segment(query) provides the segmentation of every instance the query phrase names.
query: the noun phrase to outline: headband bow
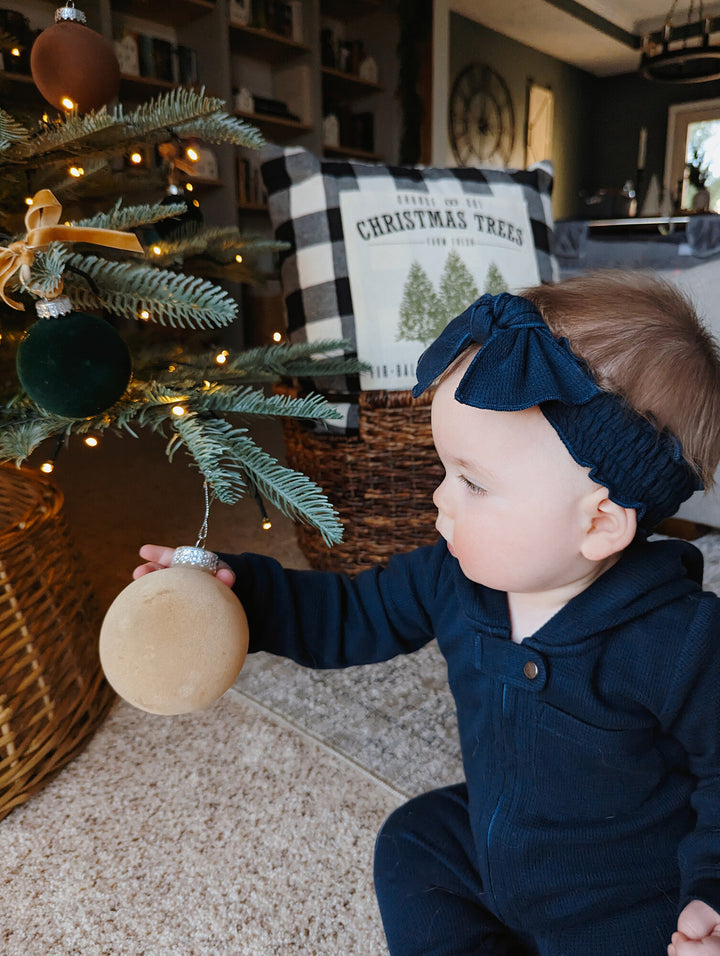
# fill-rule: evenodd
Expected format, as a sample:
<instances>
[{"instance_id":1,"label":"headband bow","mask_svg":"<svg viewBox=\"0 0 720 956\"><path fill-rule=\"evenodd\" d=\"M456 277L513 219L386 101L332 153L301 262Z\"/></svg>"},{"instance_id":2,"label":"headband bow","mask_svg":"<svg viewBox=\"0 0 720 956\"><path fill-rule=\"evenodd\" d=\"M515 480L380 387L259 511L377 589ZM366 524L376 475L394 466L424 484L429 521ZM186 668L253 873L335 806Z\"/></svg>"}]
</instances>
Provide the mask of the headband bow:
<instances>
[{"instance_id":1,"label":"headband bow","mask_svg":"<svg viewBox=\"0 0 720 956\"><path fill-rule=\"evenodd\" d=\"M9 298L5 290L6 285L17 272L25 285L30 280L30 268L34 260L36 251L46 248L52 241L66 241L90 243L126 251L143 252L143 248L134 233L97 228L59 225L62 209L61 205L50 190L44 189L36 193L25 216L26 235L24 239L16 241L5 247L0 246L0 298L13 309L24 310L24 305ZM57 296L62 290L62 282L54 291Z\"/></svg>"},{"instance_id":2,"label":"headband bow","mask_svg":"<svg viewBox=\"0 0 720 956\"><path fill-rule=\"evenodd\" d=\"M634 410L620 397L598 387L585 363L574 354L566 338L556 339L533 303L521 297L503 293L497 296L485 294L449 324L419 359L413 397L418 397L473 343L482 346L470 363L454 394L461 404L498 411L517 411L538 405L576 462L589 470L590 478L606 488L612 500L637 512L638 522L650 529L674 512L702 484L696 472L683 457L679 440L666 430L660 430Z\"/></svg>"},{"instance_id":3,"label":"headband bow","mask_svg":"<svg viewBox=\"0 0 720 956\"><path fill-rule=\"evenodd\" d=\"M503 293L498 296L484 295L459 316L451 321L442 333L421 356L417 369L418 383L412 391L415 397L425 391L440 374L473 343L482 345L459 385L456 396L460 403L498 410L521 410L545 401L556 400L571 405L584 404L600 391L589 376L586 366L574 355L566 339L556 339L533 304L524 298Z\"/></svg>"}]
</instances>

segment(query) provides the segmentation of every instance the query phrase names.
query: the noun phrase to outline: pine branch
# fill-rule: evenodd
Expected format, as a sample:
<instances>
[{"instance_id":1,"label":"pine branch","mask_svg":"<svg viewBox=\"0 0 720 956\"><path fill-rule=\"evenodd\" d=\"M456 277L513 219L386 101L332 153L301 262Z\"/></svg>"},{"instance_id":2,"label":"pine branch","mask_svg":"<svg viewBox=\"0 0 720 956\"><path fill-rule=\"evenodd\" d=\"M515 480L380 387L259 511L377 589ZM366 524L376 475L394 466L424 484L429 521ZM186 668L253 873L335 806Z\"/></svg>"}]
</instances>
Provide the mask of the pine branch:
<instances>
[{"instance_id":1,"label":"pine branch","mask_svg":"<svg viewBox=\"0 0 720 956\"><path fill-rule=\"evenodd\" d=\"M37 253L31 268L31 279L30 283L41 296L51 297L57 294L63 280L65 265L71 254L70 249L64 243L54 242L49 245L46 251Z\"/></svg>"},{"instance_id":2,"label":"pine branch","mask_svg":"<svg viewBox=\"0 0 720 956\"><path fill-rule=\"evenodd\" d=\"M6 151L5 161L22 162L30 169L58 160L73 158L85 162L113 155L129 142L153 145L181 135L195 135L215 143L225 142L244 147L258 147L264 143L262 135L253 127L223 113L224 102L189 89L177 88L143 103L126 116L121 104L109 112L105 107L98 111L71 117L58 123L47 124L37 136L24 138Z\"/></svg>"},{"instance_id":3,"label":"pine branch","mask_svg":"<svg viewBox=\"0 0 720 956\"><path fill-rule=\"evenodd\" d=\"M184 203L163 204L159 203L123 206L120 198L109 211L98 213L89 218L73 221L73 225L78 227L101 228L117 230L130 230L180 215L186 211L186 207Z\"/></svg>"},{"instance_id":4,"label":"pine branch","mask_svg":"<svg viewBox=\"0 0 720 956\"><path fill-rule=\"evenodd\" d=\"M150 190L163 190L167 184L167 172L161 167L152 168L113 170L105 159L94 162L83 159L85 174L78 178L67 175L68 158L64 158L61 162L44 165L35 172L33 179L34 189L50 188L62 205L78 200L98 200L105 201L114 196Z\"/></svg>"},{"instance_id":5,"label":"pine branch","mask_svg":"<svg viewBox=\"0 0 720 956\"><path fill-rule=\"evenodd\" d=\"M346 340L327 340L305 343L281 344L254 348L235 354L222 368L222 374L229 376L240 374L248 377L248 381L263 381L268 374L274 381L281 377L298 378L356 374L368 369L369 365L346 353L351 344Z\"/></svg>"},{"instance_id":6,"label":"pine branch","mask_svg":"<svg viewBox=\"0 0 720 956\"><path fill-rule=\"evenodd\" d=\"M220 500L234 502L247 491L258 492L288 516L317 527L328 544L341 540L342 530L337 514L314 481L283 466L254 442L245 427L232 426L225 418L233 414L245 422L264 417L318 421L340 418L335 408L319 395L299 397L267 393L262 386L285 376L349 373L365 366L345 357L347 342L308 343L258 348L233 356L224 366L216 363L217 348L190 349L185 336L134 357L134 376L123 396L112 407L89 419L70 419L47 412L21 391L15 394L13 313L4 332L0 376L7 383L0 406L0 459L23 462L47 439L111 431L133 435L143 428L171 437L167 450L169 458L180 445L190 453ZM208 142L253 147L262 145L263 138L255 128L225 113L222 101L191 90L176 89L126 113L122 107L45 123L33 134L0 109L0 191L4 229L21 234L27 181L52 188L61 203L93 195L104 200L147 180L147 171L114 171L108 159L133 144L157 145L184 136L195 135ZM6 287L24 297L56 294L61 282L75 309L103 309L129 320L145 309L153 323L203 331L207 343L212 331L235 320L237 304L225 290L187 271L198 270L249 282L254 278L246 266L235 261L242 253L283 250L287 245L263 236L244 235L234 228L192 227L159 244L160 254L149 261L107 250L92 255L70 242L52 243L35 255L27 288L15 274ZM184 204L126 206L118 201L110 210L76 222L77 226L106 229L137 229L184 212ZM81 180L67 176L69 160L85 168Z\"/></svg>"},{"instance_id":7,"label":"pine branch","mask_svg":"<svg viewBox=\"0 0 720 956\"><path fill-rule=\"evenodd\" d=\"M181 137L195 136L207 142L216 144L231 142L238 146L249 148L258 148L265 145L265 139L257 129L238 118L219 113L215 115L175 124L174 131Z\"/></svg>"},{"instance_id":8,"label":"pine branch","mask_svg":"<svg viewBox=\"0 0 720 956\"><path fill-rule=\"evenodd\" d=\"M101 110L81 115L71 115L59 122L44 125L40 133L17 144L16 148L6 158L16 161L22 161L29 169L52 160L53 155L58 159L79 154L84 146L88 149L88 159L93 137L97 137L117 125L117 111L110 112L104 106Z\"/></svg>"},{"instance_id":9,"label":"pine branch","mask_svg":"<svg viewBox=\"0 0 720 956\"><path fill-rule=\"evenodd\" d=\"M148 312L150 321L173 327L197 329L222 327L231 323L237 315L237 304L224 290L200 278L164 270L158 270L143 264L113 262L91 255L74 254L68 258L67 264L87 274L101 290L101 301L104 309L121 316L138 315L142 309ZM66 273L65 290L76 308L95 308L98 304L97 299L82 281L72 274Z\"/></svg>"},{"instance_id":10,"label":"pine branch","mask_svg":"<svg viewBox=\"0 0 720 956\"><path fill-rule=\"evenodd\" d=\"M175 238L159 241L153 245L153 264L163 267L185 263L189 271L206 275L210 274L220 278L224 276L237 281L251 281L254 272L246 266L241 269L235 269L235 256L249 253L256 255L262 252L274 252L289 248L286 243L260 236L239 233L238 227L206 227L189 224Z\"/></svg>"},{"instance_id":11,"label":"pine branch","mask_svg":"<svg viewBox=\"0 0 720 956\"><path fill-rule=\"evenodd\" d=\"M0 108L0 152L4 151L16 144L26 141L30 135L28 131L9 114Z\"/></svg>"},{"instance_id":12,"label":"pine branch","mask_svg":"<svg viewBox=\"0 0 720 956\"><path fill-rule=\"evenodd\" d=\"M21 421L16 424L4 424L0 417L0 461L12 461L19 467L43 441L57 434L63 428L58 428L58 420L46 418L37 418L27 421Z\"/></svg>"},{"instance_id":13,"label":"pine branch","mask_svg":"<svg viewBox=\"0 0 720 956\"><path fill-rule=\"evenodd\" d=\"M231 386L220 383L204 383L200 385L190 384L186 391L186 402L195 414L237 414L255 417L291 417L296 419L315 420L337 419L341 417L337 411L323 396L316 394L300 397L295 397L279 394L267 395L262 391L251 386ZM171 388L182 390L182 382L176 380Z\"/></svg>"},{"instance_id":14,"label":"pine branch","mask_svg":"<svg viewBox=\"0 0 720 956\"><path fill-rule=\"evenodd\" d=\"M223 420L207 420L191 416L183 416L175 424L178 433L208 482L215 497L225 503L234 504L248 487L244 478L248 478L260 494L284 514L294 520L300 520L318 529L328 545L342 541L342 529L337 512L328 502L318 485L308 478L281 465L270 455L255 444L244 429L236 429Z\"/></svg>"},{"instance_id":15,"label":"pine branch","mask_svg":"<svg viewBox=\"0 0 720 956\"><path fill-rule=\"evenodd\" d=\"M351 357L343 357L342 351L350 346L346 340L323 342L283 344L256 347L233 354L225 354L226 362L217 364L218 347L207 350L192 349L179 342L157 344L137 350L135 358L136 374L166 380L185 381L188 385L209 380L213 381L255 384L275 382L283 378L314 378L344 374L356 374L367 369L367 364ZM326 357L323 352L342 353L334 357Z\"/></svg>"}]
</instances>

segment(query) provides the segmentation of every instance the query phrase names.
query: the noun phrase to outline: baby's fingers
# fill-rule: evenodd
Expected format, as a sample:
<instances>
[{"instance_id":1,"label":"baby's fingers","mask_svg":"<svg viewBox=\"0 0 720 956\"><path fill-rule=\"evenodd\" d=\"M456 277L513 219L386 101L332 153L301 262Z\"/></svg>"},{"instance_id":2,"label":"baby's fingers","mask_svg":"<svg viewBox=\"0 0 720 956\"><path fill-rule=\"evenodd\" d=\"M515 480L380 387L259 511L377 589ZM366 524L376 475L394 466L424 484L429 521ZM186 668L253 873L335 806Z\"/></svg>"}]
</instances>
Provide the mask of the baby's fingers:
<instances>
[{"instance_id":1,"label":"baby's fingers","mask_svg":"<svg viewBox=\"0 0 720 956\"><path fill-rule=\"evenodd\" d=\"M166 568L171 565L175 549L164 546L146 544L141 547L139 553L141 557L145 559L145 563L136 567L133 572L133 580L137 579L148 573ZM215 575L221 582L229 587L233 586L235 579L235 574L226 563L221 562Z\"/></svg>"}]
</instances>

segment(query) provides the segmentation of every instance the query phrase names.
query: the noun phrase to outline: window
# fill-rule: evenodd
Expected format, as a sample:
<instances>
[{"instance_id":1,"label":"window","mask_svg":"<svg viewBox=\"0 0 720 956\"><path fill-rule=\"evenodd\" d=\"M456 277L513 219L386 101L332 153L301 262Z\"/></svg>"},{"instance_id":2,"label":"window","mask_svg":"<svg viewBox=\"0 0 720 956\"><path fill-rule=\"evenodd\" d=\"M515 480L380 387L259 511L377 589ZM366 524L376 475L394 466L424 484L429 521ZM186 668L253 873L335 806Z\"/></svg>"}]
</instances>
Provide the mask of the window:
<instances>
[{"instance_id":1,"label":"window","mask_svg":"<svg viewBox=\"0 0 720 956\"><path fill-rule=\"evenodd\" d=\"M673 198L673 207L688 210L696 209L701 197L697 195L704 186L710 192L708 209L714 212L720 212L720 99L715 99L674 105L669 108L664 181L665 188Z\"/></svg>"}]
</instances>

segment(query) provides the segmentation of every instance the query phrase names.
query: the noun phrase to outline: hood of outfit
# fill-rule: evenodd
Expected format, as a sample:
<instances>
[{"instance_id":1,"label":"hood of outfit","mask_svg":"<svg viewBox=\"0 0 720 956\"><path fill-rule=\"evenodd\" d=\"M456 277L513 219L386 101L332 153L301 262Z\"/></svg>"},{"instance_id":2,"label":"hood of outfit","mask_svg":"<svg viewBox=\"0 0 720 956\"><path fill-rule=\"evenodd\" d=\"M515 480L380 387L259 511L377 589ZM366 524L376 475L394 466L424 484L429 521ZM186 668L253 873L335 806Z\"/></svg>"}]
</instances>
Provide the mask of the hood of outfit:
<instances>
[{"instance_id":1,"label":"hood of outfit","mask_svg":"<svg viewBox=\"0 0 720 956\"><path fill-rule=\"evenodd\" d=\"M636 541L610 569L519 645L511 640L507 596L466 580L444 542L395 557L385 566L353 577L310 571L286 571L274 560L254 555L222 555L238 574L235 588L249 617L252 651L263 650L291 658L306 666L328 668L381 661L417 649L435 637L447 663L449 682L456 705L477 862L490 909L509 927L549 930L597 919L666 893L680 908L695 897L720 910L720 659L720 599L701 590L702 556L693 546L679 541Z\"/></svg>"}]
</instances>

